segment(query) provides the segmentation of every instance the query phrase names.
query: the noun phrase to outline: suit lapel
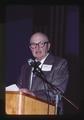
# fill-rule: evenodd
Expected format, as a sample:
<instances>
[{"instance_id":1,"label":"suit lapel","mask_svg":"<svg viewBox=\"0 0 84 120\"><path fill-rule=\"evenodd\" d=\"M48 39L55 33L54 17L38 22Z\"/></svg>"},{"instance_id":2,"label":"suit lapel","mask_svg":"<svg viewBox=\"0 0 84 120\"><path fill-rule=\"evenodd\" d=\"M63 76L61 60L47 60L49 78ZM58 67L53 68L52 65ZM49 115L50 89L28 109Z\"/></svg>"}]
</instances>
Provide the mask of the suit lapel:
<instances>
[{"instance_id":1,"label":"suit lapel","mask_svg":"<svg viewBox=\"0 0 84 120\"><path fill-rule=\"evenodd\" d=\"M47 58L45 60L42 66L46 65L49 66L51 65L53 67L54 60L52 55L50 53ZM47 76L45 77L49 76L49 75L51 71L52 70L46 71L46 70L42 72ZM52 68L51 67L51 69L52 69Z\"/></svg>"}]
</instances>

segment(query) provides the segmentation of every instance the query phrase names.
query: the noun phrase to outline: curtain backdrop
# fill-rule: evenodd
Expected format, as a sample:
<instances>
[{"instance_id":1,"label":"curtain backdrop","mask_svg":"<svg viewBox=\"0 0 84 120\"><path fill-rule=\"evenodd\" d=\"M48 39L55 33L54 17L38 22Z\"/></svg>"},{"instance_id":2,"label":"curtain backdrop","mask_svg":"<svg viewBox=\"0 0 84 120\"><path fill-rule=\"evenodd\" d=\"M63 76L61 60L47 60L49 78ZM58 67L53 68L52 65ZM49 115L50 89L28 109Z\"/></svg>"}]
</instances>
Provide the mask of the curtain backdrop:
<instances>
[{"instance_id":1,"label":"curtain backdrop","mask_svg":"<svg viewBox=\"0 0 84 120\"><path fill-rule=\"evenodd\" d=\"M42 6L44 5L40 6L33 7L33 32L40 31L46 33L49 37L51 44L51 51L56 55L63 56L64 52L64 48L63 50L65 41L65 36L64 31L65 33L66 13L66 7L64 5L52 6Z\"/></svg>"}]
</instances>

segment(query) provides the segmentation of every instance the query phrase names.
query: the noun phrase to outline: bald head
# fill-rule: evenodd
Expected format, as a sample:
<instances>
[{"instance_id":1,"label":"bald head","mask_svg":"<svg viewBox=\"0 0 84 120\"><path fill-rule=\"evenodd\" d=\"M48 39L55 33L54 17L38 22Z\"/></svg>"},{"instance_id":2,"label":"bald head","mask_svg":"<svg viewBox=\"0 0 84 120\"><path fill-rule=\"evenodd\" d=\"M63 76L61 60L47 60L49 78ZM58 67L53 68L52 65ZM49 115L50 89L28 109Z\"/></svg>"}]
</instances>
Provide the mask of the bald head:
<instances>
[{"instance_id":1,"label":"bald head","mask_svg":"<svg viewBox=\"0 0 84 120\"><path fill-rule=\"evenodd\" d=\"M30 43L35 42L33 41L37 41L36 40L40 42L41 41L41 42L45 41L49 41L47 36L43 33L39 32L38 32L36 33L35 33L31 36L30 41ZM40 40L40 41L39 41L39 40Z\"/></svg>"}]
</instances>

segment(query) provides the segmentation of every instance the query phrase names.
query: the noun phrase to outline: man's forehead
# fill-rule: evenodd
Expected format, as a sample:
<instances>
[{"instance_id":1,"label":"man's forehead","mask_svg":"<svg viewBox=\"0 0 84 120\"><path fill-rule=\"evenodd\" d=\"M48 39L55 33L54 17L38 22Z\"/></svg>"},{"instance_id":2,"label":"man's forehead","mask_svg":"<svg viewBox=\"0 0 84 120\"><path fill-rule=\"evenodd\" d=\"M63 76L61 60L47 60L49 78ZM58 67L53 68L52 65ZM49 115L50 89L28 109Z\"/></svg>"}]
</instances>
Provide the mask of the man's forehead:
<instances>
[{"instance_id":1,"label":"man's forehead","mask_svg":"<svg viewBox=\"0 0 84 120\"><path fill-rule=\"evenodd\" d=\"M46 37L44 34L35 34L31 36L30 40L31 42L35 41L39 41L37 42L42 41L48 41L47 35Z\"/></svg>"}]
</instances>

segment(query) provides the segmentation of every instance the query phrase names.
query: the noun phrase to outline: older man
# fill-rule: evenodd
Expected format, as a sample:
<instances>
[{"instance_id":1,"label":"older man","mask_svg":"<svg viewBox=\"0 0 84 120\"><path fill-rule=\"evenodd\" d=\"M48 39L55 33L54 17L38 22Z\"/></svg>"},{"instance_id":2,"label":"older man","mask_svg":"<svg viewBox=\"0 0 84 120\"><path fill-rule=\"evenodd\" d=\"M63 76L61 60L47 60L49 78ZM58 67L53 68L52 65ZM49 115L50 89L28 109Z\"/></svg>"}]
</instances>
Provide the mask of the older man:
<instances>
[{"instance_id":1,"label":"older man","mask_svg":"<svg viewBox=\"0 0 84 120\"><path fill-rule=\"evenodd\" d=\"M41 64L38 66L42 71L44 75L46 80L60 90L60 91L56 91L50 86L45 82L41 79L43 78L39 76L33 72L35 68L34 67L34 66L29 65L28 61L23 65L21 69L21 73L18 80L17 85L18 87L24 91L29 91L35 95L47 100L49 95L49 100L51 101L55 101L55 96L60 93L60 92L61 90L63 94L65 92L68 81L68 77L69 77L67 61L64 59L57 56L55 56L51 53L49 52L50 48L50 44L51 45L48 38L44 33L38 32L32 35L30 39L30 43L29 47L35 60L36 61L40 61ZM34 79L33 77L34 75Z\"/></svg>"}]
</instances>

